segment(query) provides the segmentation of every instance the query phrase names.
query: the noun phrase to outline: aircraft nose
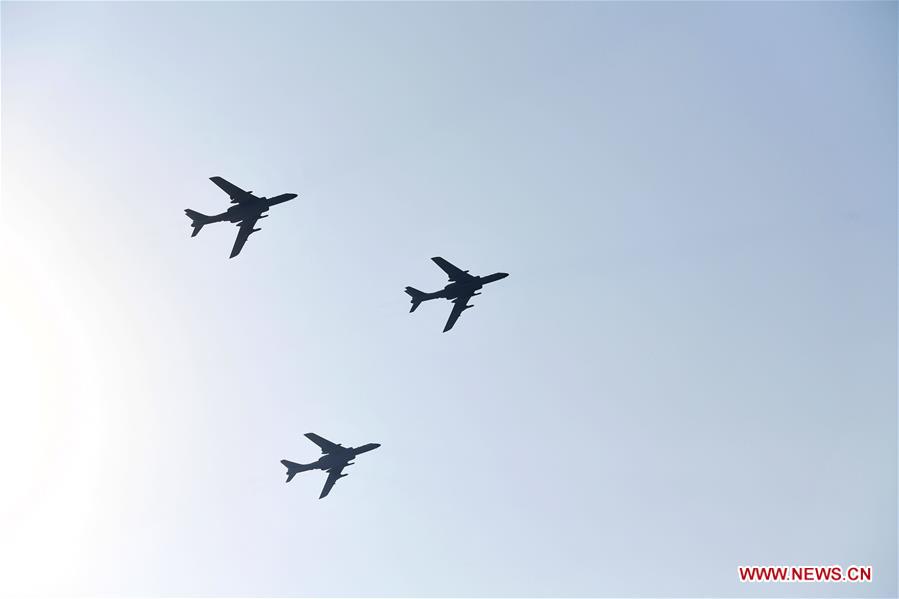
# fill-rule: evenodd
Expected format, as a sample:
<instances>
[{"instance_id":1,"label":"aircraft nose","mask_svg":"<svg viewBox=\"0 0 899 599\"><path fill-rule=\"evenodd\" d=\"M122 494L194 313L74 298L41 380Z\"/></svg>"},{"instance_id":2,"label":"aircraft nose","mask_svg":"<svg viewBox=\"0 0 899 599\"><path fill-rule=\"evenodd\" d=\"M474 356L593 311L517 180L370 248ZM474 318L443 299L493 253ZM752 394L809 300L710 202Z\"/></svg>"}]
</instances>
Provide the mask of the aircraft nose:
<instances>
[{"instance_id":1,"label":"aircraft nose","mask_svg":"<svg viewBox=\"0 0 899 599\"><path fill-rule=\"evenodd\" d=\"M290 200L294 199L299 196L296 194L290 193L292 194L288 194L287 193L289 201Z\"/></svg>"},{"instance_id":2,"label":"aircraft nose","mask_svg":"<svg viewBox=\"0 0 899 599\"><path fill-rule=\"evenodd\" d=\"M507 277L510 275L507 273L498 273L499 277L497 278L502 279Z\"/></svg>"}]
</instances>

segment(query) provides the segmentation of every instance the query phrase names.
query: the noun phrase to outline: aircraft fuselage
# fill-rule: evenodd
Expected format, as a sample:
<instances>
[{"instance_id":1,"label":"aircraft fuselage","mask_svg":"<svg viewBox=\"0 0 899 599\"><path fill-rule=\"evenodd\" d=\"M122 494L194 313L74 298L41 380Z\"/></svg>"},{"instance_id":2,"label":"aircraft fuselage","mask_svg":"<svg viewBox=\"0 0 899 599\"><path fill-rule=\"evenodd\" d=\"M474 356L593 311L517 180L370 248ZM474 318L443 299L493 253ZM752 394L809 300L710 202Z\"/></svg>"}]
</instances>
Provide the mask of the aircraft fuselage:
<instances>
[{"instance_id":1,"label":"aircraft fuselage","mask_svg":"<svg viewBox=\"0 0 899 599\"><path fill-rule=\"evenodd\" d=\"M508 273L496 273L486 276L474 276L471 280L454 282L449 283L442 291L436 292L433 297L445 298L451 300L469 295L473 295L485 285L502 279L508 276Z\"/></svg>"},{"instance_id":2,"label":"aircraft fuselage","mask_svg":"<svg viewBox=\"0 0 899 599\"><path fill-rule=\"evenodd\" d=\"M272 198L260 198L256 200L236 204L230 207L223 213L209 217L216 222L226 222L238 223L246 219L255 217L264 218L264 213L272 206L294 199L298 194L283 194Z\"/></svg>"},{"instance_id":3,"label":"aircraft fuselage","mask_svg":"<svg viewBox=\"0 0 899 599\"><path fill-rule=\"evenodd\" d=\"M381 444L371 443L355 448L346 448L342 451L325 454L318 460L308 466L316 469L327 470L336 467L340 467L351 464L353 459L358 455L378 448Z\"/></svg>"}]
</instances>

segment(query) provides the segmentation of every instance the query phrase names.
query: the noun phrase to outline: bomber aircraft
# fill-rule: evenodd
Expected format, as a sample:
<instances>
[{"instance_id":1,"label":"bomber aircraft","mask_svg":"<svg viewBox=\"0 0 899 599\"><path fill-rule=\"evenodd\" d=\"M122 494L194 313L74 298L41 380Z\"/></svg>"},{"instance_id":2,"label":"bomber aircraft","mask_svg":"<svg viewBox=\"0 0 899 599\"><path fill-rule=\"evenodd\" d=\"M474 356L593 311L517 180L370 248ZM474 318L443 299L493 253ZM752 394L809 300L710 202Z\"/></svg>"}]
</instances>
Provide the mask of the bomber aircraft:
<instances>
[{"instance_id":1,"label":"bomber aircraft","mask_svg":"<svg viewBox=\"0 0 899 599\"><path fill-rule=\"evenodd\" d=\"M441 257L433 257L432 260L448 275L450 282L443 290L430 293L426 293L411 287L405 287L406 293L411 296L412 306L410 312L414 312L421 302L433 299L444 298L452 301L454 305L445 326L442 332L447 332L452 328L463 311L472 307L467 303L474 295L480 295L479 290L486 284L501 280L509 275L501 272L485 276L476 276L469 274L469 270L463 270L453 265Z\"/></svg>"},{"instance_id":2,"label":"bomber aircraft","mask_svg":"<svg viewBox=\"0 0 899 599\"><path fill-rule=\"evenodd\" d=\"M221 177L215 176L209 179L230 196L233 205L221 214L209 216L187 208L184 212L191 218L193 230L191 237L196 236L205 224L220 222L231 222L238 225L239 230L229 258L233 258L239 254L249 236L260 229L254 227L258 220L267 217L266 211L273 206L296 198L297 194L288 193L269 198L255 196L251 191L245 191Z\"/></svg>"},{"instance_id":3,"label":"bomber aircraft","mask_svg":"<svg viewBox=\"0 0 899 599\"><path fill-rule=\"evenodd\" d=\"M320 447L324 455L315 462L310 464L301 464L285 460L280 461L287 469L287 477L286 482L290 482L297 473L305 471L319 469L328 472L328 476L319 498L324 498L330 491L338 479L348 475L341 472L347 466L353 464L352 460L358 455L378 448L381 444L371 443L354 448L348 448L325 439L314 433L306 433L305 436Z\"/></svg>"}]
</instances>

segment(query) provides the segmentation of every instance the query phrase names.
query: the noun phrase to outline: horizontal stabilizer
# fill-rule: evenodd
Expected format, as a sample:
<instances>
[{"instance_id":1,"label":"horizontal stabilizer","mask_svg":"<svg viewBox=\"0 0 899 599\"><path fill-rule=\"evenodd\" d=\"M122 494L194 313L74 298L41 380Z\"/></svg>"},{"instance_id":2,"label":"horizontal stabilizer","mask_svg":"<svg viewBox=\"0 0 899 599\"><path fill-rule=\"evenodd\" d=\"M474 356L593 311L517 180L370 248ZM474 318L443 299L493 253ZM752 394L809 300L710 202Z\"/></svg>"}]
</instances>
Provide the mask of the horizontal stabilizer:
<instances>
[{"instance_id":1,"label":"horizontal stabilizer","mask_svg":"<svg viewBox=\"0 0 899 599\"><path fill-rule=\"evenodd\" d=\"M412 287L408 287L404 288L406 293L411 296L412 306L410 312L414 312L421 302L428 299L428 295L425 293Z\"/></svg>"},{"instance_id":2,"label":"horizontal stabilizer","mask_svg":"<svg viewBox=\"0 0 899 599\"><path fill-rule=\"evenodd\" d=\"M286 460L281 460L282 465L284 465L287 469L287 477L286 482L290 482L295 475L300 472L306 471L312 469L312 466L308 465L300 464L296 463Z\"/></svg>"},{"instance_id":3,"label":"horizontal stabilizer","mask_svg":"<svg viewBox=\"0 0 899 599\"><path fill-rule=\"evenodd\" d=\"M208 216L191 209L186 209L185 213L192 221L191 225L193 228L192 237L196 236L205 224L208 224L212 219Z\"/></svg>"}]
</instances>

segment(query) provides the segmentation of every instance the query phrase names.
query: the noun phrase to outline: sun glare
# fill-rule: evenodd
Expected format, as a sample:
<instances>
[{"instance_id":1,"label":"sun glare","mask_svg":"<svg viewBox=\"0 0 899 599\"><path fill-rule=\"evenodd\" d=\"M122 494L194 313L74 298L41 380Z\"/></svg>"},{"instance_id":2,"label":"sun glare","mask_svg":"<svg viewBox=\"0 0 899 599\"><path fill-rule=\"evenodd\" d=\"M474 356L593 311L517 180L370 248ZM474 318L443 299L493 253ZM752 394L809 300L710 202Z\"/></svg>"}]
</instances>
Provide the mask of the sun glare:
<instances>
[{"instance_id":1,"label":"sun glare","mask_svg":"<svg viewBox=\"0 0 899 599\"><path fill-rule=\"evenodd\" d=\"M2 417L0 421L0 459L3 463L4 491L0 496L0 560L4 564L6 589L26 593L45 588L52 578L60 590L69 589L80 569L79 565L89 541L87 531L97 499L98 462L103 438L102 412L97 399L97 371L90 347L90 338L80 326L77 307L66 302L71 296L58 287L53 273L29 245L9 231L4 231L0 243L0 359L2 363ZM63 569L48 577L44 566L50 562Z\"/></svg>"}]
</instances>

